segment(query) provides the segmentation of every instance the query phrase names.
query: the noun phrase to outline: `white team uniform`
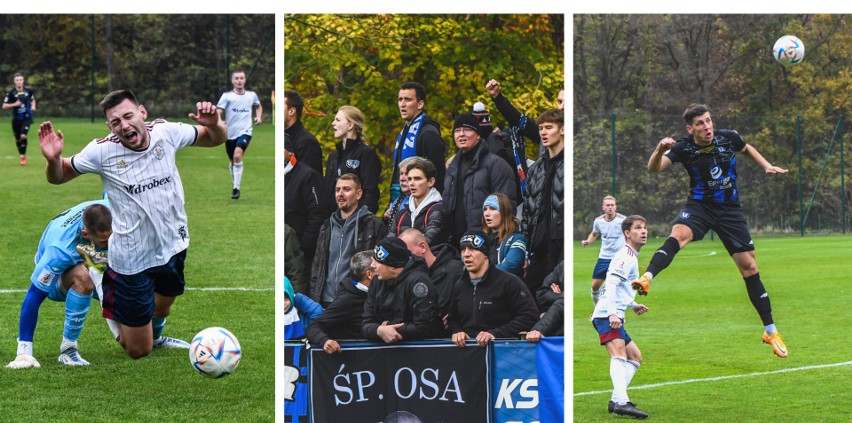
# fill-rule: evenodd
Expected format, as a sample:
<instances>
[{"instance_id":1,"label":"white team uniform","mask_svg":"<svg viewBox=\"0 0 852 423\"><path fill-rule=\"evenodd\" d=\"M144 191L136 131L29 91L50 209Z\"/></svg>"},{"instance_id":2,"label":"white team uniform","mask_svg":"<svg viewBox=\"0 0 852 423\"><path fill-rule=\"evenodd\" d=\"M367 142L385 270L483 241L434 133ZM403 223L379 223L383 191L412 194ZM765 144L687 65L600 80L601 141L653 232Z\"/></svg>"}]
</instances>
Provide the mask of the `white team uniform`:
<instances>
[{"instance_id":1,"label":"white team uniform","mask_svg":"<svg viewBox=\"0 0 852 423\"><path fill-rule=\"evenodd\" d=\"M595 307L592 318L606 318L613 314L623 319L627 308L636 305L635 301L636 291L631 288L630 282L639 277L638 260L639 253L626 243L622 249L613 256L607 274L604 285L605 289Z\"/></svg>"},{"instance_id":2,"label":"white team uniform","mask_svg":"<svg viewBox=\"0 0 852 423\"><path fill-rule=\"evenodd\" d=\"M598 259L611 259L625 244L625 238L621 226L622 222L626 217L618 212L612 221L606 221L605 215L601 215L596 218L593 223L593 232L599 234L601 239L601 247Z\"/></svg>"},{"instance_id":3,"label":"white team uniform","mask_svg":"<svg viewBox=\"0 0 852 423\"><path fill-rule=\"evenodd\" d=\"M92 173L100 175L111 204L113 220L113 233L109 240L108 265L119 274L132 275L150 268L166 264L171 257L189 247L189 237L183 187L175 162L175 156L178 150L193 144L197 140L198 130L193 125L167 122L161 118L144 124L150 135L150 144L146 150L137 152L126 148L114 134L92 141L79 153L71 157L71 164L78 173Z\"/></svg>"},{"instance_id":4,"label":"white team uniform","mask_svg":"<svg viewBox=\"0 0 852 423\"><path fill-rule=\"evenodd\" d=\"M228 129L228 139L233 140L243 135L252 135L252 123L253 125L252 113L253 109L260 104L260 100L254 91L245 90L244 94L238 94L232 90L222 94L220 99L217 104L217 108L225 111L224 119L227 123Z\"/></svg>"}]
</instances>

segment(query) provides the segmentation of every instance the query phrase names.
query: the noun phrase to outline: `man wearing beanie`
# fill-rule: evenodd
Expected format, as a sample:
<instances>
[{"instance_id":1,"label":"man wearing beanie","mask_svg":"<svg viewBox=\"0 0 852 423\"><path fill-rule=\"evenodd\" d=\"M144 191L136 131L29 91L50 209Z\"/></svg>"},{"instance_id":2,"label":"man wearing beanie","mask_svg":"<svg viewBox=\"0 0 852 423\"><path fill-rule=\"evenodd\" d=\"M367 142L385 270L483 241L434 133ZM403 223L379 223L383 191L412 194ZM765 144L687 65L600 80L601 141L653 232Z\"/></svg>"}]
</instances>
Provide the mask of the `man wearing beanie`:
<instances>
[{"instance_id":1,"label":"man wearing beanie","mask_svg":"<svg viewBox=\"0 0 852 423\"><path fill-rule=\"evenodd\" d=\"M517 338L519 333L530 330L538 319L538 311L533 297L526 285L516 276L502 271L491 265L489 261L490 246L485 233L480 230L468 230L461 238L459 245L465 270L459 280L455 283L448 313L448 321L453 343L463 348L467 339L475 339L478 346L483 347L496 338Z\"/></svg>"},{"instance_id":2,"label":"man wearing beanie","mask_svg":"<svg viewBox=\"0 0 852 423\"><path fill-rule=\"evenodd\" d=\"M455 120L453 135L458 150L447 170L442 196L447 209L453 218L453 235L450 242L454 246L468 229L481 229L481 206L487 196L494 192L501 192L507 194L514 209L518 204L517 187L511 166L498 156L490 152L478 133L480 121L471 113L464 113Z\"/></svg>"},{"instance_id":3,"label":"man wearing beanie","mask_svg":"<svg viewBox=\"0 0 852 423\"><path fill-rule=\"evenodd\" d=\"M285 207L284 222L294 230L299 240L299 244L304 255L305 274L295 287L297 292L308 295L311 269L316 248L320 228L324 220L323 212L326 208L324 202L325 198L322 175L309 166L301 162L299 157L295 155L295 144L293 138L285 133L285 139L284 158L285 162L284 173L284 201Z\"/></svg>"},{"instance_id":4,"label":"man wearing beanie","mask_svg":"<svg viewBox=\"0 0 852 423\"><path fill-rule=\"evenodd\" d=\"M362 335L370 341L389 343L424 339L436 336L439 326L439 321L437 309L438 294L428 275L428 269L424 260L419 257L412 256L402 240L396 237L383 239L376 244L373 253L373 264L376 274L374 281L369 287L362 320Z\"/></svg>"}]
</instances>

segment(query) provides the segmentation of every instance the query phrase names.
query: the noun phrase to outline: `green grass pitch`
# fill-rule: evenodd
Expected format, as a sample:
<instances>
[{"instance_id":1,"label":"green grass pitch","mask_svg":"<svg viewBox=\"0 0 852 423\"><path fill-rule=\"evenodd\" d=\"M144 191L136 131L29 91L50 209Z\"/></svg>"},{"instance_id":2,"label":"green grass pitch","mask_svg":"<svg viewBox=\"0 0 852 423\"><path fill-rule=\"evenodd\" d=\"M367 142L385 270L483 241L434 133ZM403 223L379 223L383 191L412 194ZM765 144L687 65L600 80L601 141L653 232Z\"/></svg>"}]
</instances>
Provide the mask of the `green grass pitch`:
<instances>
[{"instance_id":1,"label":"green grass pitch","mask_svg":"<svg viewBox=\"0 0 852 423\"><path fill-rule=\"evenodd\" d=\"M626 329L642 351L643 363L628 389L628 396L655 422L850 422L849 406L852 402L852 349L848 335L852 322L848 314L852 301L852 286L848 281L852 240L849 236L759 237L755 239L757 262L763 282L771 298L775 322L789 350L789 358L776 358L769 345L761 343L762 324L748 298L742 278L718 238L690 244L678 254L671 266L655 278L648 297L636 297L651 310L640 317L628 309ZM612 387L609 375L609 356L598 342L597 334L588 319L593 308L588 288L600 245L598 241L587 248L574 245L573 382L573 415L576 422L607 422L618 418L605 411ZM663 239L651 239L641 252L639 261L642 271Z\"/></svg>"},{"instance_id":2,"label":"green grass pitch","mask_svg":"<svg viewBox=\"0 0 852 423\"><path fill-rule=\"evenodd\" d=\"M186 264L187 292L174 303L164 334L189 341L200 329L221 325L236 334L243 351L241 363L233 375L215 380L203 377L190 367L187 350L155 350L148 357L135 361L128 358L113 339L102 317L100 305L94 301L79 341L81 356L92 364L87 367L69 367L57 363L64 315L64 304L46 300L41 307L34 342L34 353L42 368L14 370L0 367L0 408L5 422L122 422L273 421L275 413L274 394L274 185L274 126L265 124L255 127L251 145L246 153L241 199L231 200L231 185L224 145L216 148L186 148L178 153L177 160L185 191L191 241ZM40 119L31 127L27 166L20 167L8 116L0 119L0 236L0 357L3 366L15 357L20 308L33 268L33 257L46 222L63 210L82 201L100 198L102 187L99 176L83 175L65 185L51 186L45 179L45 162L39 150L37 135ZM66 135L65 157L80 151L85 144L108 133L102 120L76 119L54 119L54 126Z\"/></svg>"}]
</instances>

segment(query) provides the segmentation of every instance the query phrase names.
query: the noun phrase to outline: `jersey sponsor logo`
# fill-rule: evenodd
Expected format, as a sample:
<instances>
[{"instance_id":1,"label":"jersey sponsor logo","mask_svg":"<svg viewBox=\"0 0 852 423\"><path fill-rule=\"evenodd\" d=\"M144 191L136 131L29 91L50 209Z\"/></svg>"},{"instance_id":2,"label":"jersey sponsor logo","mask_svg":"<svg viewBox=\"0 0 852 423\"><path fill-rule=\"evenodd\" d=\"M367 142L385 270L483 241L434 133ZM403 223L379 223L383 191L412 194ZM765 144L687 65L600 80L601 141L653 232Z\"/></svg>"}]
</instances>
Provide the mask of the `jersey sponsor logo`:
<instances>
[{"instance_id":1,"label":"jersey sponsor logo","mask_svg":"<svg viewBox=\"0 0 852 423\"><path fill-rule=\"evenodd\" d=\"M165 151L160 145L156 145L158 146L155 146L152 152L154 156L157 160L161 160L165 155Z\"/></svg>"},{"instance_id":2,"label":"jersey sponsor logo","mask_svg":"<svg viewBox=\"0 0 852 423\"><path fill-rule=\"evenodd\" d=\"M171 183L172 182L171 175L163 178L152 178L150 182L145 183L125 185L124 187L128 194L140 194L150 189L161 187Z\"/></svg>"},{"instance_id":3,"label":"jersey sponsor logo","mask_svg":"<svg viewBox=\"0 0 852 423\"><path fill-rule=\"evenodd\" d=\"M251 111L251 109L243 108L237 108L235 107L231 109L232 112L239 113L250 113Z\"/></svg>"},{"instance_id":4,"label":"jersey sponsor logo","mask_svg":"<svg viewBox=\"0 0 852 423\"><path fill-rule=\"evenodd\" d=\"M716 180L720 178L722 174L722 169L718 166L714 166L710 171L711 179L712 177L715 181Z\"/></svg>"},{"instance_id":5,"label":"jersey sponsor logo","mask_svg":"<svg viewBox=\"0 0 852 423\"><path fill-rule=\"evenodd\" d=\"M422 298L428 295L429 291L429 290L427 286L424 282L417 282L414 286L412 290L412 292L415 297Z\"/></svg>"},{"instance_id":6,"label":"jersey sponsor logo","mask_svg":"<svg viewBox=\"0 0 852 423\"><path fill-rule=\"evenodd\" d=\"M81 218L84 211L82 208L75 213L67 218L61 225L62 228L65 228L77 223ZM70 211L70 209L62 213L57 218L64 215Z\"/></svg>"},{"instance_id":7,"label":"jersey sponsor logo","mask_svg":"<svg viewBox=\"0 0 852 423\"><path fill-rule=\"evenodd\" d=\"M358 160L351 159L346 161L346 166L352 169L357 169L360 165L360 161Z\"/></svg>"},{"instance_id":8,"label":"jersey sponsor logo","mask_svg":"<svg viewBox=\"0 0 852 423\"><path fill-rule=\"evenodd\" d=\"M707 182L708 187L712 189L728 189L732 187L731 178L727 177L717 180L712 180Z\"/></svg>"}]
</instances>

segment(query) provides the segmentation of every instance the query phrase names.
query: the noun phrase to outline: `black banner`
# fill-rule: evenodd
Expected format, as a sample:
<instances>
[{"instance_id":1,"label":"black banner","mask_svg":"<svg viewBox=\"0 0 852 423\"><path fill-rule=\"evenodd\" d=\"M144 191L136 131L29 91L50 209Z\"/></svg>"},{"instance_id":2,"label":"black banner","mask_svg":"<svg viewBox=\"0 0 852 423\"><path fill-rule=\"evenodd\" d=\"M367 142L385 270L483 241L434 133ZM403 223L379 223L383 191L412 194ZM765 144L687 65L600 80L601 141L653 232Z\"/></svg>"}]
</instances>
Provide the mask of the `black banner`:
<instances>
[{"instance_id":1,"label":"black banner","mask_svg":"<svg viewBox=\"0 0 852 423\"><path fill-rule=\"evenodd\" d=\"M488 350L472 344L463 349L451 344L443 343L439 345L426 344L382 346L348 347L340 354L327 354L318 348L311 349L310 390L312 422L390 423L394 422L417 423L450 423L454 422L467 423L490 422L490 367Z\"/></svg>"}]
</instances>

